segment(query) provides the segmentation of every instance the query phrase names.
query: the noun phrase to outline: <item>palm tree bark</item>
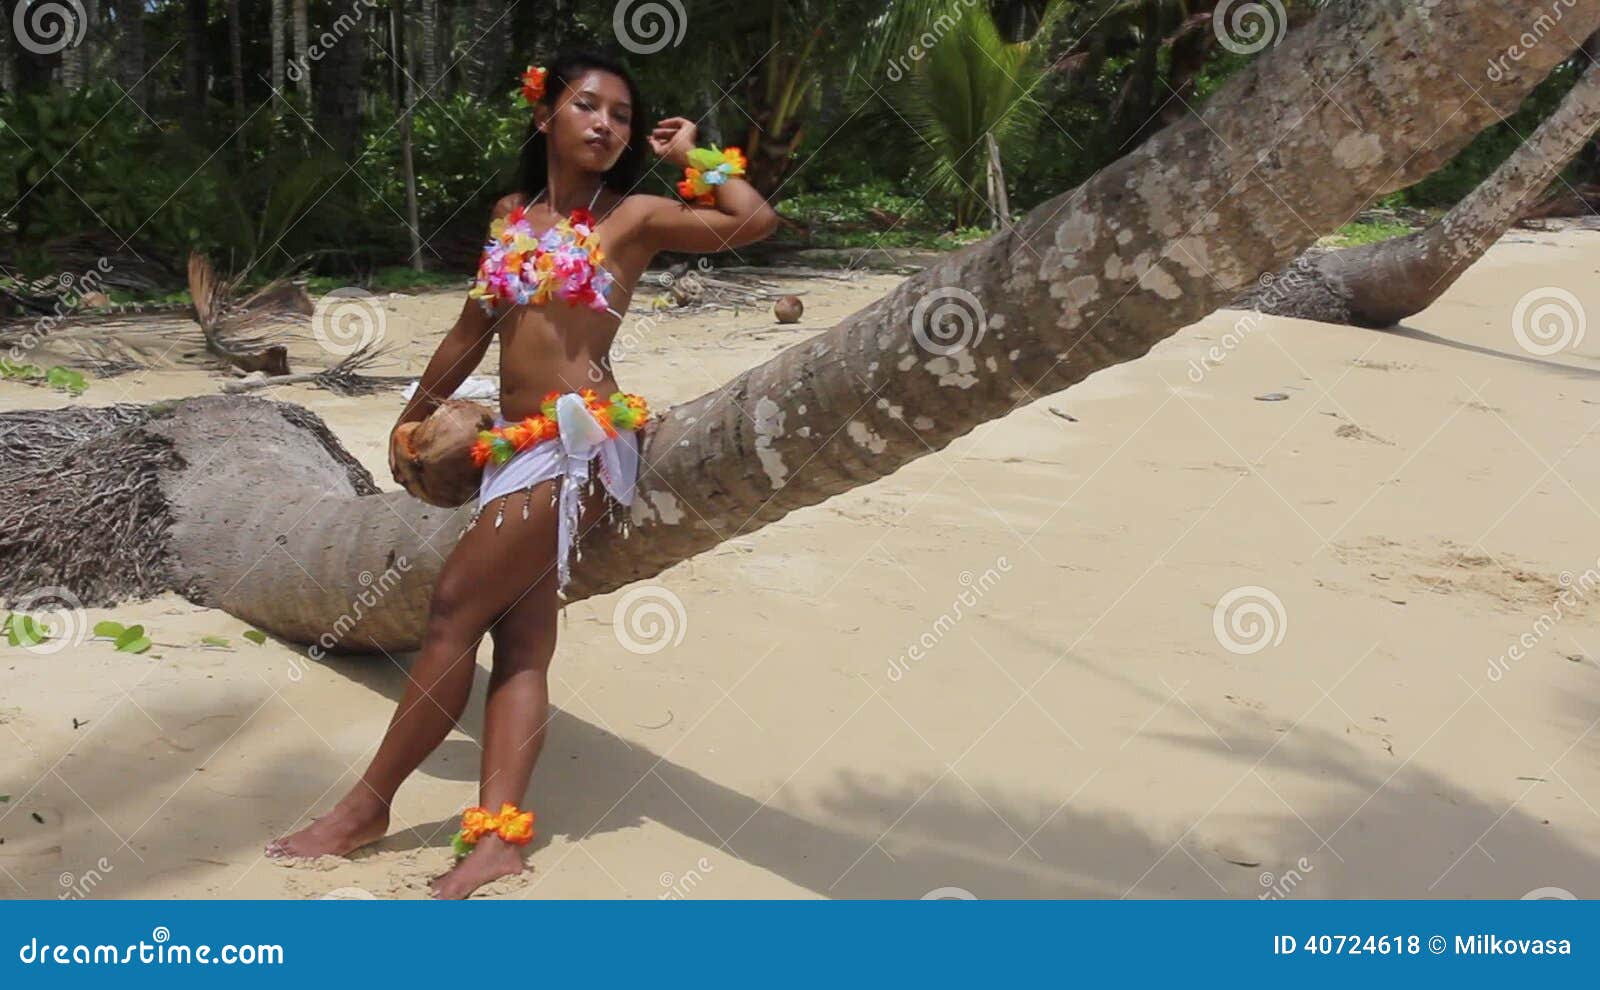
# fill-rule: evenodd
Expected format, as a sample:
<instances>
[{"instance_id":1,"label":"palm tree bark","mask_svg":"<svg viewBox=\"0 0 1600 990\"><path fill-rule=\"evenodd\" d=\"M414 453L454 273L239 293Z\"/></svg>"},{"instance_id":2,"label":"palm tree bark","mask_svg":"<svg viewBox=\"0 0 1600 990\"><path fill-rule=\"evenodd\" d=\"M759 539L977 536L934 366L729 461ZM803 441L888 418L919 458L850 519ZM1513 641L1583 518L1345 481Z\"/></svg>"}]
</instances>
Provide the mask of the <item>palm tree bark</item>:
<instances>
[{"instance_id":1,"label":"palm tree bark","mask_svg":"<svg viewBox=\"0 0 1600 990\"><path fill-rule=\"evenodd\" d=\"M184 7L185 52L183 73L186 115L191 126L197 127L204 123L207 113L207 99L209 83L208 30L208 5L206 0L186 0Z\"/></svg>"},{"instance_id":2,"label":"palm tree bark","mask_svg":"<svg viewBox=\"0 0 1600 990\"><path fill-rule=\"evenodd\" d=\"M397 84L396 100L404 106L400 124L400 140L408 230L411 246L410 262L413 269L420 272L426 270L420 226L414 153L413 118L416 96L412 73L403 70L404 82ZM396 5L391 10L391 33L395 66L402 67L407 64L407 44L405 6L403 0L396 0ZM429 0L422 0L421 6L426 10L429 6Z\"/></svg>"},{"instance_id":3,"label":"palm tree bark","mask_svg":"<svg viewBox=\"0 0 1600 990\"><path fill-rule=\"evenodd\" d=\"M312 91L308 56L309 34L308 0L293 0L292 13L293 46L295 62L299 69L294 78L299 92L309 107L312 96Z\"/></svg>"},{"instance_id":4,"label":"palm tree bark","mask_svg":"<svg viewBox=\"0 0 1600 990\"><path fill-rule=\"evenodd\" d=\"M317 64L320 73L316 93L316 120L325 137L341 157L353 160L360 138L362 79L373 9L357 4L339 17L337 30L344 32L338 41Z\"/></svg>"},{"instance_id":5,"label":"palm tree bark","mask_svg":"<svg viewBox=\"0 0 1600 990\"><path fill-rule=\"evenodd\" d=\"M86 84L91 70L94 43L97 32L97 8L95 0L80 0L84 23L80 26L85 31L80 42L66 46L61 52L61 78L63 86L68 89L77 89ZM67 30L74 31L78 29L76 14L70 16L73 26Z\"/></svg>"},{"instance_id":6,"label":"palm tree bark","mask_svg":"<svg viewBox=\"0 0 1600 990\"><path fill-rule=\"evenodd\" d=\"M1336 251L1312 251L1298 259L1271 284L1252 291L1237 305L1266 313L1374 328L1389 328L1431 306L1523 216L1600 127L1600 70L1592 66L1584 73L1557 109L1495 172L1437 222L1410 236Z\"/></svg>"},{"instance_id":7,"label":"palm tree bark","mask_svg":"<svg viewBox=\"0 0 1600 990\"><path fill-rule=\"evenodd\" d=\"M1508 0L1431 6L1402 0L1352 0L1335 6L1234 79L1201 113L1160 133L1077 190L1041 203L1017 227L948 257L826 332L799 343L715 391L667 410L648 430L631 534L596 531L586 536L569 600L615 590L829 497L871 482L1037 397L1068 387L1100 369L1140 357L1159 341L1233 298L1262 272L1274 272L1376 195L1412 184L1453 156L1473 135L1509 112L1600 23L1600 0L1576 0L1563 23L1573 40L1547 38L1494 80L1468 80L1456 70L1500 57L1526 30L1524 5ZM469 511L432 508L399 492L371 495L371 482L313 416L295 405L212 396L164 405L144 423L125 424L78 444L66 460L32 440L22 451L39 466L0 498L0 591L13 596L41 584L71 584L91 547L128 545L126 540L75 538L83 526L110 527L107 514L66 508L49 526L17 524L94 487L55 481L67 465L103 463L100 475L129 485L129 451L143 451L159 480L160 514L142 523L159 561L141 573L291 641L325 650L410 649L419 642L438 569ZM948 310L962 306L970 320L953 335ZM82 580L132 580L104 566ZM99 409L90 424L115 421Z\"/></svg>"},{"instance_id":8,"label":"palm tree bark","mask_svg":"<svg viewBox=\"0 0 1600 990\"><path fill-rule=\"evenodd\" d=\"M270 15L271 74L270 83L274 94L281 94L284 84L286 51L285 36L287 28L287 11L286 0L272 0ZM280 96L274 95L274 113L281 113L282 108L279 104Z\"/></svg>"},{"instance_id":9,"label":"palm tree bark","mask_svg":"<svg viewBox=\"0 0 1600 990\"><path fill-rule=\"evenodd\" d=\"M511 88L511 81L504 78L511 23L505 6L492 0L473 0L466 54L470 92L481 98L490 98L498 91Z\"/></svg>"},{"instance_id":10,"label":"palm tree bark","mask_svg":"<svg viewBox=\"0 0 1600 990\"><path fill-rule=\"evenodd\" d=\"M13 45L14 41L10 38L0 37L0 92L9 94L15 91L17 86ZM11 8L5 0L0 0L0 23L10 24Z\"/></svg>"},{"instance_id":11,"label":"palm tree bark","mask_svg":"<svg viewBox=\"0 0 1600 990\"><path fill-rule=\"evenodd\" d=\"M244 77L242 43L242 14L239 0L227 0L227 15L229 23L229 32L232 92L235 114L235 120L242 123L246 117L244 101Z\"/></svg>"},{"instance_id":12,"label":"palm tree bark","mask_svg":"<svg viewBox=\"0 0 1600 990\"><path fill-rule=\"evenodd\" d=\"M418 50L421 82L425 96L436 99L442 94L433 92L438 81L436 0L421 0L419 18L420 36Z\"/></svg>"},{"instance_id":13,"label":"palm tree bark","mask_svg":"<svg viewBox=\"0 0 1600 990\"><path fill-rule=\"evenodd\" d=\"M118 33L115 41L116 49L115 64L117 76L122 87L129 92L130 99L143 108L147 103L147 84L144 80L145 73L144 6L143 0L117 0Z\"/></svg>"}]
</instances>

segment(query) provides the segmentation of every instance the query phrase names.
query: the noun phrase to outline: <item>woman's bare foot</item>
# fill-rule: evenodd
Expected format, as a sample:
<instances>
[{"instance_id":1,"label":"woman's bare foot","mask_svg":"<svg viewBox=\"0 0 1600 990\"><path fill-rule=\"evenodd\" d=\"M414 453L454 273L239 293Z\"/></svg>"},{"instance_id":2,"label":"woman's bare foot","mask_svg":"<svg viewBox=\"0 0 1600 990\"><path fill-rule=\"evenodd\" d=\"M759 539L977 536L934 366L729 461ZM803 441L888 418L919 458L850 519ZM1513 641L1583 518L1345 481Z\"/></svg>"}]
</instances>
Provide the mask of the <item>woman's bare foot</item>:
<instances>
[{"instance_id":1,"label":"woman's bare foot","mask_svg":"<svg viewBox=\"0 0 1600 990\"><path fill-rule=\"evenodd\" d=\"M343 856L380 839L386 834L389 822L388 808L376 796L365 791L364 796L351 792L325 815L315 818L308 827L273 841L265 848L265 855L272 858L311 858L324 855Z\"/></svg>"},{"instance_id":2,"label":"woman's bare foot","mask_svg":"<svg viewBox=\"0 0 1600 990\"><path fill-rule=\"evenodd\" d=\"M430 885L434 897L438 899L464 899L482 886L497 879L521 873L525 868L522 847L509 844L492 834L482 837L469 855L463 859L450 871L434 880Z\"/></svg>"}]
</instances>

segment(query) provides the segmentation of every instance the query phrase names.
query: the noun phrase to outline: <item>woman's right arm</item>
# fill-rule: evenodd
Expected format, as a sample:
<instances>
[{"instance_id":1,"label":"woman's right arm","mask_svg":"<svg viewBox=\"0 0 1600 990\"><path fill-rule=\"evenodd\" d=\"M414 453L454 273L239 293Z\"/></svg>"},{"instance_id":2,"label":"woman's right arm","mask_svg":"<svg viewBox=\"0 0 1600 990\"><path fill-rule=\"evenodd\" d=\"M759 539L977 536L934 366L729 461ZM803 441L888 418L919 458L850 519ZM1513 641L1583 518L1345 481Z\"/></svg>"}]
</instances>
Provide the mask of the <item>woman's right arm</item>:
<instances>
[{"instance_id":1,"label":"woman's right arm","mask_svg":"<svg viewBox=\"0 0 1600 990\"><path fill-rule=\"evenodd\" d=\"M391 430L389 446L389 465L397 483L406 484L400 469L399 447L403 438L402 427L422 422L444 401L450 397L484 357L494 332L494 320L478 301L468 296L457 319L441 341L419 380L418 386ZM491 220L504 217L526 198L514 192L497 202L491 214Z\"/></svg>"},{"instance_id":2,"label":"woman's right arm","mask_svg":"<svg viewBox=\"0 0 1600 990\"><path fill-rule=\"evenodd\" d=\"M475 299L467 298L455 323L440 342L419 381L419 385L395 424L395 428L409 422L421 422L457 389L482 360L494 335L492 319Z\"/></svg>"},{"instance_id":3,"label":"woman's right arm","mask_svg":"<svg viewBox=\"0 0 1600 990\"><path fill-rule=\"evenodd\" d=\"M397 420L394 430L409 422L420 422L453 393L482 360L493 334L493 319L476 300L468 296L454 326L447 332L423 373L417 389ZM497 202L491 212L491 221L505 217L517 206L523 204L526 198L521 193L511 193Z\"/></svg>"}]
</instances>

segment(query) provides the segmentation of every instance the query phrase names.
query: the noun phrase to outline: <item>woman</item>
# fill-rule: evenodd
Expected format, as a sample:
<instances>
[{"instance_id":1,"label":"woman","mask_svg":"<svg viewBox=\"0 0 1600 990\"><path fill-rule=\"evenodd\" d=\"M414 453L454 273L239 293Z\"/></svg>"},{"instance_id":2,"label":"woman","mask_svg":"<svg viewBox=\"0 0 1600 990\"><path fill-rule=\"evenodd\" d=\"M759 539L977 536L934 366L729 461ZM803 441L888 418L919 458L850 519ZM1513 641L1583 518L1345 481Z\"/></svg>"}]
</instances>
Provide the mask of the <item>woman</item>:
<instances>
[{"instance_id":1,"label":"woman","mask_svg":"<svg viewBox=\"0 0 1600 990\"><path fill-rule=\"evenodd\" d=\"M638 89L621 65L592 53L572 53L524 76L524 95L533 105L518 191L497 202L479 277L455 324L439 345L391 437L390 466L395 471L405 424L421 421L478 366L495 332L500 334L501 408L493 442L476 451L485 467L477 512L441 570L410 682L370 766L349 793L310 826L269 844L268 856L345 855L386 835L393 796L407 776L436 748L462 715L474 677L476 649L485 631L493 633L493 664L485 711L479 804L463 816L455 867L431 884L436 898L464 898L486 882L523 871L522 849L532 836L532 814L519 809L543 741L548 714L548 674L571 540L630 501L638 467L637 427L648 415L640 398L619 392L608 353L639 278L658 251L715 252L763 239L777 227L778 215L743 177L738 150L695 149L696 125L682 117L663 118L645 138ZM686 168L679 192L693 203L633 192L647 146L668 165ZM494 526L477 517L493 508Z\"/></svg>"}]
</instances>

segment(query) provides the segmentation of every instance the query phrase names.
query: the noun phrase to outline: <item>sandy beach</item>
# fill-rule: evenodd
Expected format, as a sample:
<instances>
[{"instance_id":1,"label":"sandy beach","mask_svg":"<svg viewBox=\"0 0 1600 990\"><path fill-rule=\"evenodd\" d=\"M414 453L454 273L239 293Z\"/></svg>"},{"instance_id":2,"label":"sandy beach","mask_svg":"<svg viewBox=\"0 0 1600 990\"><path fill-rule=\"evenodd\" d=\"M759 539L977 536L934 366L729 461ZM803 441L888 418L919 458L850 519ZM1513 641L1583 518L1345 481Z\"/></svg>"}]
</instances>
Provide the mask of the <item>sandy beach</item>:
<instances>
[{"instance_id":1,"label":"sandy beach","mask_svg":"<svg viewBox=\"0 0 1600 990\"><path fill-rule=\"evenodd\" d=\"M527 802L539 817L528 873L483 891L502 898L1223 897L1516 898L1539 891L1600 898L1600 327L1558 354L1533 355L1511 332L1519 300L1558 286L1600 316L1600 240L1594 232L1513 232L1434 306L1393 333L1219 311L1139 359L1032 402L889 477L724 544L647 584L642 614L638 586L567 608L552 674L557 714ZM400 793L389 839L354 858L284 865L262 858L262 844L327 808L368 760L405 681L403 666L382 656L317 663L284 644L246 642L242 621L173 596L88 613L146 627L156 644L146 655L119 654L105 641L57 654L0 647L0 897L417 898L447 865L457 812L476 797L482 676L463 723ZM618 360L619 380L660 408L698 395L879 297L900 279L875 273L850 281L796 280L808 308L800 327L773 329L765 312L665 319ZM180 365L98 381L81 397L0 382L2 409L137 402L215 392L220 373ZM314 409L388 490L383 442L402 404L397 391L355 398L286 386L266 394ZM460 293L385 297L385 340L400 349L383 374L418 373L461 304ZM297 370L331 363L308 333L290 351Z\"/></svg>"}]
</instances>

